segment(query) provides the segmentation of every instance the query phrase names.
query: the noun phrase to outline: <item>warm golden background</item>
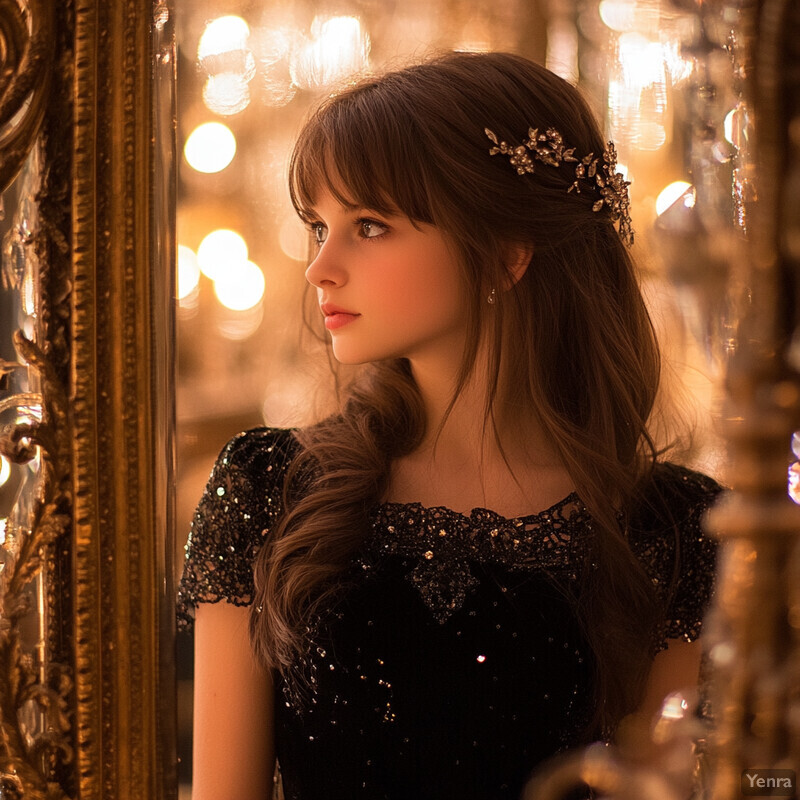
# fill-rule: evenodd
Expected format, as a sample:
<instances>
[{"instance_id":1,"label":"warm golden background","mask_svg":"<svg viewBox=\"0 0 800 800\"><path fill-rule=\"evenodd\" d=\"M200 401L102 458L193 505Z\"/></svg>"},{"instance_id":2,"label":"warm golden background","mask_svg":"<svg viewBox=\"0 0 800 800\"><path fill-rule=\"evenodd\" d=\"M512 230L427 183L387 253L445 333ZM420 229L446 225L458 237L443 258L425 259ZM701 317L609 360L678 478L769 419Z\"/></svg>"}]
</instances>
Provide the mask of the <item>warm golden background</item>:
<instances>
[{"instance_id":1,"label":"warm golden background","mask_svg":"<svg viewBox=\"0 0 800 800\"><path fill-rule=\"evenodd\" d=\"M658 329L670 362L666 383L686 385L677 400L696 433L686 455L690 461L718 475L723 459L715 432L716 378L725 356L726 327L736 323L722 314L709 323L703 297L685 274L671 277L652 232L656 218L670 208L691 208L695 198L689 173L693 132L688 129L687 97L696 95L696 62L683 43L692 39L695 18L677 11L667 0L503 0L435 0L310 2L306 0L255 3L218 0L177 0L179 185L177 229L178 245L178 547L182 547L194 507L218 450L237 431L256 425L302 425L329 402L332 382L323 349L302 331L301 317L308 238L290 207L285 174L291 143L306 113L319 98L360 75L417 60L440 49L516 51L542 63L583 88L619 154L620 165L631 184L637 256ZM746 115L734 97L721 92L708 107L715 141L711 151L723 178L730 180L735 141L745 133ZM189 728L189 682L181 682L182 728Z\"/></svg>"}]
</instances>

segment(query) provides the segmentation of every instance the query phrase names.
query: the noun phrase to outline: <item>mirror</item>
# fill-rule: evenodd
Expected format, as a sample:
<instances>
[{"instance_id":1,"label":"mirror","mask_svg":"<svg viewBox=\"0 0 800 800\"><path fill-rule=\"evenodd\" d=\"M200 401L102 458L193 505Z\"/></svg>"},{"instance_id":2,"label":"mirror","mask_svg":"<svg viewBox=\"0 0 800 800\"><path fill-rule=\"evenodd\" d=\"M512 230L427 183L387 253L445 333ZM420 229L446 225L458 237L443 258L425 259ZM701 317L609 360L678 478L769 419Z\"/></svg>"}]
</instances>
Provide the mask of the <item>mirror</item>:
<instances>
[{"instance_id":1,"label":"mirror","mask_svg":"<svg viewBox=\"0 0 800 800\"><path fill-rule=\"evenodd\" d=\"M65 310L59 309L54 296L63 291L66 265L60 232L53 227L59 217L58 198L62 196L69 177L64 165L52 166L51 159L59 152L44 112L51 101L50 113L64 113L64 100L50 101L53 91L64 88L54 73L53 31L58 16L50 7L37 7L34 14L22 4L0 3L0 48L4 69L0 84L0 367L0 721L3 743L0 759L0 794L4 797L43 796L48 785L70 791L75 754L71 738L70 703L73 686L70 641L72 626L68 597L59 590L69 573L69 550L64 546L69 529L69 430L67 426Z\"/></svg>"},{"instance_id":2,"label":"mirror","mask_svg":"<svg viewBox=\"0 0 800 800\"><path fill-rule=\"evenodd\" d=\"M678 98L689 95L690 66L677 47L691 19L665 1L598 3L454 0L384 4L361 0L335 4L223 0L58 4L37 0L0 0L0 178L3 186L0 315L0 596L0 719L0 795L35 799L57 789L66 797L173 798L175 774L172 599L185 531L214 456L231 434L255 424L302 424L330 403L331 389L322 349L298 335L306 241L288 208L284 167L290 142L308 106L353 70L413 60L436 48L516 50L580 82L615 140L631 181L639 258L664 340L704 417L717 400L705 350L714 338L687 335L683 320L699 320L697 293L673 290L649 233L662 205L688 196L681 129L687 121ZM721 92L713 109L719 133L713 158L726 170L725 141L741 146L748 132L746 113ZM218 158L235 141L236 150L216 165L193 160L191 138L207 122L221 139L209 147ZM690 460L717 474L722 452L711 431L701 426ZM233 229L242 239L223 239L233 285L215 272L209 233ZM177 318L178 384L173 387L172 251L180 245ZM171 423L174 398L178 398L178 498L173 510L171 495L174 438ZM179 145L177 243L172 228L175 124ZM186 680L179 681L182 731L190 725ZM172 80L178 65L182 105L176 122ZM190 643L183 639L178 670L188 678Z\"/></svg>"},{"instance_id":3,"label":"mirror","mask_svg":"<svg viewBox=\"0 0 800 800\"><path fill-rule=\"evenodd\" d=\"M701 326L700 297L689 280L676 290L651 233L657 217L690 189L682 138L687 116L679 98L689 93L692 64L678 46L692 19L665 0L642 3L532 3L521 0L500 4L439 0L388 5L359 0L333 5L300 2L177 1L179 181L177 219L178 258L177 365L178 472L177 543L180 555L191 517L217 453L230 436L246 428L265 424L281 427L305 424L330 405L332 387L325 354L319 344L300 334L307 238L290 205L285 180L291 142L309 108L337 85L365 71L413 61L436 49L511 50L537 60L583 87L619 150L621 167L632 181L633 216L637 234L636 252L663 346L674 366L676 383L687 385L696 428L688 463L720 476L725 455L711 423L721 360ZM179 635L179 693L182 785L187 793L191 772L191 639Z\"/></svg>"},{"instance_id":4,"label":"mirror","mask_svg":"<svg viewBox=\"0 0 800 800\"><path fill-rule=\"evenodd\" d=\"M172 319L174 180L174 46L171 15L167 4L50 3L39 0L1 0L0 7L0 158L2 261L0 299L0 734L0 794L5 798L168 798L175 797L172 501Z\"/></svg>"},{"instance_id":5,"label":"mirror","mask_svg":"<svg viewBox=\"0 0 800 800\"><path fill-rule=\"evenodd\" d=\"M0 587L2 631L0 635L0 671L8 689L15 687L13 694L4 691L3 715L7 749L0 790L3 796L16 797L29 785L43 785L46 780L66 784L72 760L68 711L71 682L68 615L58 588L67 568L63 541L68 525L65 477L69 446L65 425L66 399L53 364L42 349L48 332L41 286L48 265L40 263L44 230L37 200L44 193L44 142L36 140L15 180L2 196L5 217L0 224L2 239L2 287L0 325ZM21 765L24 778L6 766L11 760Z\"/></svg>"}]
</instances>

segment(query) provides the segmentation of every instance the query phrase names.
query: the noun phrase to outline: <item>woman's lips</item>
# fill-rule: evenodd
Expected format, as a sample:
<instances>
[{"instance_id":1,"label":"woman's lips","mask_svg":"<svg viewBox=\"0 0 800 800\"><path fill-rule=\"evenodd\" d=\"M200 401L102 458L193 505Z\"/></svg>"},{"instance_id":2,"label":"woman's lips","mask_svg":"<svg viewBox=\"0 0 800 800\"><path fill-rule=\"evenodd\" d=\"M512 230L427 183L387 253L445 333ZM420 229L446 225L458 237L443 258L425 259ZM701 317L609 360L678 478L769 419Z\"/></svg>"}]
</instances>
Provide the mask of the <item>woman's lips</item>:
<instances>
[{"instance_id":1,"label":"woman's lips","mask_svg":"<svg viewBox=\"0 0 800 800\"><path fill-rule=\"evenodd\" d=\"M334 330L342 327L348 324L357 318L359 314L336 307L331 304L324 303L320 306L325 318L325 327L329 330Z\"/></svg>"},{"instance_id":2,"label":"woman's lips","mask_svg":"<svg viewBox=\"0 0 800 800\"><path fill-rule=\"evenodd\" d=\"M326 314L324 323L327 330L333 330L338 329L348 324L361 315L344 312L334 312L336 313Z\"/></svg>"}]
</instances>

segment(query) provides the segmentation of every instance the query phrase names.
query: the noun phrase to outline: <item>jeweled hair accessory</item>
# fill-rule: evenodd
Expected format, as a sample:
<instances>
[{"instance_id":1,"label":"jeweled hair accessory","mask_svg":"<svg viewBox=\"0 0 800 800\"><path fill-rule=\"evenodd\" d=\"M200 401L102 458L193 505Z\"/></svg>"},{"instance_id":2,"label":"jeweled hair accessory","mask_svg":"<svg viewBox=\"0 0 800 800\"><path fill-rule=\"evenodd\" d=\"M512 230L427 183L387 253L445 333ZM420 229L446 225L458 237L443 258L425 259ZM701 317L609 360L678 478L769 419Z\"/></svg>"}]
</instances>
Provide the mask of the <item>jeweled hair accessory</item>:
<instances>
[{"instance_id":1,"label":"jeweled hair accessory","mask_svg":"<svg viewBox=\"0 0 800 800\"><path fill-rule=\"evenodd\" d=\"M566 148L561 134L551 127L541 134L534 128L529 128L528 137L522 145L510 146L506 141L500 141L494 132L486 127L485 134L496 145L489 150L490 155L503 154L509 156L510 163L519 175L535 172L535 160L555 168L564 163L575 163L575 180L567 191L580 193L582 183L591 185L601 196L593 205L593 211L600 211L604 205L608 207L612 221L619 222L619 236L629 246L633 245L634 235L631 221L628 189L629 183L617 170L617 154L613 143L609 141L601 156L595 157L593 153L579 159L574 156L574 148Z\"/></svg>"}]
</instances>

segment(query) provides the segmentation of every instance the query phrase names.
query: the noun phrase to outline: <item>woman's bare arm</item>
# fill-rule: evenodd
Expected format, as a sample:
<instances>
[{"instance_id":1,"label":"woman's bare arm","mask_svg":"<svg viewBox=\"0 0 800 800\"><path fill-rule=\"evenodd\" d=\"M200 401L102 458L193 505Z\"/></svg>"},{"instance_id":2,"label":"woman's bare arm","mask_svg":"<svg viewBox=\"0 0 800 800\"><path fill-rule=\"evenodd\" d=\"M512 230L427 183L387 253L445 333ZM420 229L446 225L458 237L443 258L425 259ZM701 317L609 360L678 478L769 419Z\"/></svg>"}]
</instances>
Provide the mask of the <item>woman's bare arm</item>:
<instances>
[{"instance_id":1,"label":"woman's bare arm","mask_svg":"<svg viewBox=\"0 0 800 800\"><path fill-rule=\"evenodd\" d=\"M659 712L665 696L675 691L696 689L698 685L702 650L702 644L698 641L690 643L677 639L669 641L668 647L656 655L652 665L646 687L644 700L638 712L650 720Z\"/></svg>"},{"instance_id":2,"label":"woman's bare arm","mask_svg":"<svg viewBox=\"0 0 800 800\"><path fill-rule=\"evenodd\" d=\"M648 760L658 755L658 748L653 745L650 739L651 728L655 717L661 708L666 695L682 690L694 691L698 687L702 647L699 641L689 643L677 639L669 641L668 647L655 656L646 685L644 698L638 710L622 721L617 736L617 741L626 753L638 759Z\"/></svg>"},{"instance_id":3,"label":"woman's bare arm","mask_svg":"<svg viewBox=\"0 0 800 800\"><path fill-rule=\"evenodd\" d=\"M266 800L271 797L275 758L273 735L273 690L271 676L258 665L251 650L248 633L249 609L222 602L214 604L200 604L196 610L195 629L195 654L192 800Z\"/></svg>"}]
</instances>

